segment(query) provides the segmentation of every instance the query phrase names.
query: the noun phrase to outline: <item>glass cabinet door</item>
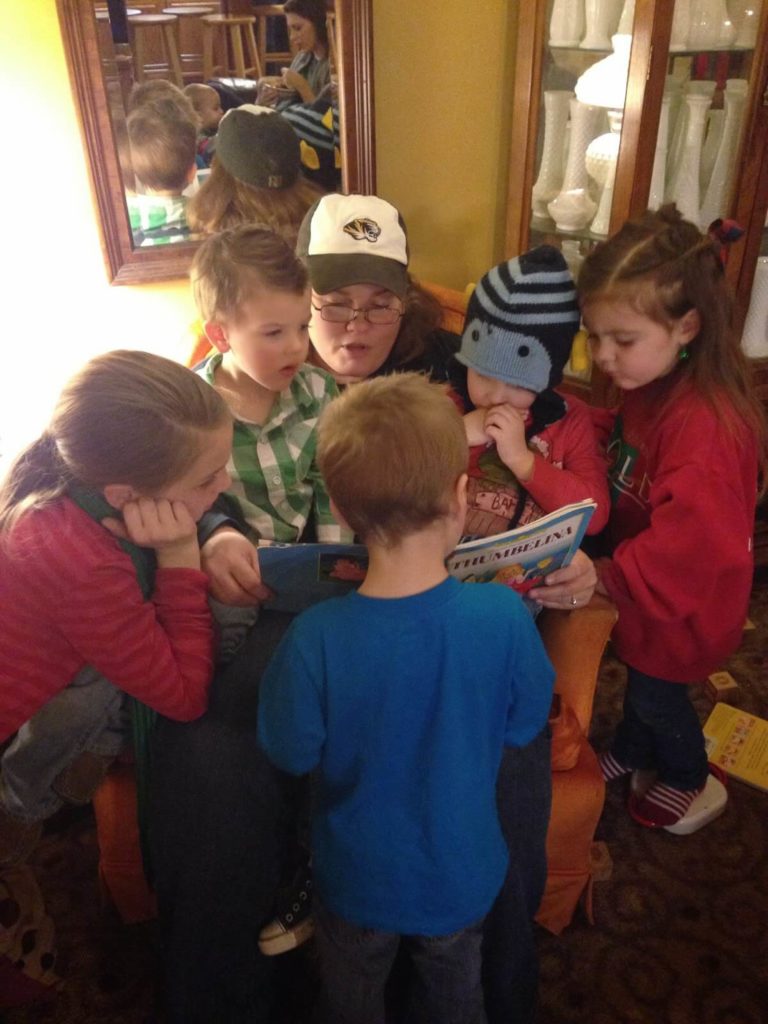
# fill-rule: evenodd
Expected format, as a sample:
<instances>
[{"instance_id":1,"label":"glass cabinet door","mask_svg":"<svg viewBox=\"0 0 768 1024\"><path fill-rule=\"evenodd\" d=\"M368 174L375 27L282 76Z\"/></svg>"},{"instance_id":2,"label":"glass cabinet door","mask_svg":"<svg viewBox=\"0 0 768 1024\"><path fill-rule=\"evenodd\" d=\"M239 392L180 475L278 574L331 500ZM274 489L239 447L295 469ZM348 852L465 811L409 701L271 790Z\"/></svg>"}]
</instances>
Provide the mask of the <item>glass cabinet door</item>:
<instances>
[{"instance_id":1,"label":"glass cabinet door","mask_svg":"<svg viewBox=\"0 0 768 1024\"><path fill-rule=\"evenodd\" d=\"M574 274L590 247L616 230L628 218L671 201L704 232L718 219L739 218L746 234L733 253L729 270L745 311L751 283L740 270L742 262L752 260L748 273L754 272L768 200L768 181L760 169L768 130L764 109L768 104L768 89L762 79L768 66L767 20L760 0L526 0L519 5L506 251L512 255L542 242L560 246ZM583 366L575 374L589 380L589 369Z\"/></svg>"}]
</instances>

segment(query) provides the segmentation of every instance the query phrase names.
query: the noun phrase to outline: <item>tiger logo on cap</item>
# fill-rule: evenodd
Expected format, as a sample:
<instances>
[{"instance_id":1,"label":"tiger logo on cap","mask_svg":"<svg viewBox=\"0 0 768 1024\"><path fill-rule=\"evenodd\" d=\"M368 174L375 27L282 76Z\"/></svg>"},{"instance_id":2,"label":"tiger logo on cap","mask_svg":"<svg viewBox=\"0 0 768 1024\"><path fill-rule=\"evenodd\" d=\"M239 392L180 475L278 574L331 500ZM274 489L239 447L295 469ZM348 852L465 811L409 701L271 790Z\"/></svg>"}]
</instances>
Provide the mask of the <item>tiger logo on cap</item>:
<instances>
[{"instance_id":1,"label":"tiger logo on cap","mask_svg":"<svg viewBox=\"0 0 768 1024\"><path fill-rule=\"evenodd\" d=\"M370 242L376 242L381 233L381 228L377 223L369 218L355 218L344 226L343 231L348 234L356 240L366 240Z\"/></svg>"}]
</instances>

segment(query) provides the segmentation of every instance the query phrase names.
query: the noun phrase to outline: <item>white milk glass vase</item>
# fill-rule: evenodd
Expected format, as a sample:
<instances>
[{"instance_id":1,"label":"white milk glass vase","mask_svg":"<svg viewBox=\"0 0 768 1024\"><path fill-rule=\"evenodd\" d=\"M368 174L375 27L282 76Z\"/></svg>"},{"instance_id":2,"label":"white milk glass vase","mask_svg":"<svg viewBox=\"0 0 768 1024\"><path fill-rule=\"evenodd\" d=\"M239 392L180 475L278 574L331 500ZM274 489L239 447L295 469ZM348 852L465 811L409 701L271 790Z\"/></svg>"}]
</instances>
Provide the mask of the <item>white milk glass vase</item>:
<instances>
[{"instance_id":1,"label":"white milk glass vase","mask_svg":"<svg viewBox=\"0 0 768 1024\"><path fill-rule=\"evenodd\" d=\"M614 34L619 13L616 4L615 0L584 0L585 26L585 33L580 45L583 49L611 50L611 36Z\"/></svg>"},{"instance_id":2,"label":"white milk glass vase","mask_svg":"<svg viewBox=\"0 0 768 1024\"><path fill-rule=\"evenodd\" d=\"M768 356L768 256L762 256L758 258L750 299L750 303L741 339L742 349L749 358L762 358Z\"/></svg>"},{"instance_id":3,"label":"white milk glass vase","mask_svg":"<svg viewBox=\"0 0 768 1024\"><path fill-rule=\"evenodd\" d=\"M718 152L723 131L725 113L724 109L711 109L707 115L707 123L704 144L703 142L700 170L700 184L701 194L705 196L710 180L715 160Z\"/></svg>"},{"instance_id":4,"label":"white milk glass vase","mask_svg":"<svg viewBox=\"0 0 768 1024\"><path fill-rule=\"evenodd\" d=\"M732 45L735 34L729 15L725 0L691 0L689 33L688 38L689 49L700 50L715 49L719 47Z\"/></svg>"},{"instance_id":5,"label":"white milk glass vase","mask_svg":"<svg viewBox=\"0 0 768 1024\"><path fill-rule=\"evenodd\" d=\"M734 45L740 48L754 48L757 40L757 33L761 4L761 0L730 0L729 9L736 31Z\"/></svg>"},{"instance_id":6,"label":"white milk glass vase","mask_svg":"<svg viewBox=\"0 0 768 1024\"><path fill-rule=\"evenodd\" d=\"M587 170L601 188L597 212L590 225L590 229L593 234L608 235L612 207L614 186L623 115L623 111L607 110L610 131L592 140L587 149L586 158Z\"/></svg>"},{"instance_id":7,"label":"white milk glass vase","mask_svg":"<svg viewBox=\"0 0 768 1024\"><path fill-rule=\"evenodd\" d=\"M549 27L549 45L557 47L575 47L579 45L584 31L584 0L554 0Z\"/></svg>"},{"instance_id":8,"label":"white milk glass vase","mask_svg":"<svg viewBox=\"0 0 768 1024\"><path fill-rule=\"evenodd\" d=\"M678 209L685 219L698 224L700 203L700 161L706 123L706 116L711 103L711 96L689 91L684 95L684 103L686 114L686 126L680 162L670 186L670 199L676 203Z\"/></svg>"},{"instance_id":9,"label":"white milk glass vase","mask_svg":"<svg viewBox=\"0 0 768 1024\"><path fill-rule=\"evenodd\" d=\"M690 27L690 4L691 0L675 0L675 6L671 31L670 46L670 51L681 51L686 49L688 45L688 39Z\"/></svg>"},{"instance_id":10,"label":"white milk glass vase","mask_svg":"<svg viewBox=\"0 0 768 1024\"><path fill-rule=\"evenodd\" d=\"M544 133L541 160L536 181L532 189L532 213L534 217L548 217L547 204L557 196L563 184L564 160L563 141L569 114L569 103L574 97L573 92L565 90L545 90L543 94L544 98Z\"/></svg>"},{"instance_id":11,"label":"white milk glass vase","mask_svg":"<svg viewBox=\"0 0 768 1024\"><path fill-rule=\"evenodd\" d=\"M548 211L559 230L566 231L577 231L583 229L595 214L596 204L589 194L588 177L585 162L586 149L596 132L597 120L602 112L599 108L582 103L576 99L571 99L569 103L570 109L570 133L569 148L563 183L560 193L548 205Z\"/></svg>"},{"instance_id":12,"label":"white milk glass vase","mask_svg":"<svg viewBox=\"0 0 768 1024\"><path fill-rule=\"evenodd\" d=\"M648 209L657 209L663 205L665 196L667 152L668 145L670 104L672 98L670 92L665 92L663 96L660 111L656 145L649 194Z\"/></svg>"},{"instance_id":13,"label":"white milk glass vase","mask_svg":"<svg viewBox=\"0 0 768 1024\"><path fill-rule=\"evenodd\" d=\"M739 147L748 87L748 81L744 79L727 79L724 94L724 122L719 146L700 211L699 225L705 231L715 218L727 216Z\"/></svg>"},{"instance_id":14,"label":"white milk glass vase","mask_svg":"<svg viewBox=\"0 0 768 1024\"><path fill-rule=\"evenodd\" d=\"M617 34L631 34L633 28L635 9L635 0L625 0L616 31Z\"/></svg>"}]
</instances>

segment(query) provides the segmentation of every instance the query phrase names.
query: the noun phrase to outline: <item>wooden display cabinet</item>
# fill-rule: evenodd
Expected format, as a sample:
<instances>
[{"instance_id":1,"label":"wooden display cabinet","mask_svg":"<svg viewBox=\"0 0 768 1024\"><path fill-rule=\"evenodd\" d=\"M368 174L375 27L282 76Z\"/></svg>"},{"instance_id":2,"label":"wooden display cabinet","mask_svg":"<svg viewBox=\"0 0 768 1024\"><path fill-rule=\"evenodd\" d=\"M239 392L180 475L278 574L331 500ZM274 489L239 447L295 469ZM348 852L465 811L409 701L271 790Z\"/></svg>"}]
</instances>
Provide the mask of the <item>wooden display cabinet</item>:
<instances>
[{"instance_id":1,"label":"wooden display cabinet","mask_svg":"<svg viewBox=\"0 0 768 1024\"><path fill-rule=\"evenodd\" d=\"M744 236L729 249L727 272L736 294L737 326L743 327L768 207L768 161L763 160L768 140L768 0L747 5L729 1L729 10L753 7L755 25L740 46L733 37L726 46L724 35L709 47L681 45L675 0L635 0L625 100L609 220L604 224L610 235L628 218L640 215L648 206L666 78L673 75L680 84L690 80L715 84L694 87L712 91L712 111L723 106L725 80L742 78L747 82L741 120L740 143L733 145L731 186L716 215L734 218L745 230ZM538 202L538 217L532 214L532 190L541 167L544 143L544 94L546 90L572 90L583 71L612 51L572 45L550 45L555 0L525 0L518 7L506 239L506 252L513 256L539 243L548 242L583 255L600 237L587 226L577 229L559 228ZM568 378L568 386L598 405L606 399L606 382L588 371ZM630 4L614 0L614 28L620 14L631 14ZM691 0L685 6L692 10L710 0ZM590 180L591 197L596 200L594 181ZM581 0L568 0L571 11ZM673 26L677 34L671 49Z\"/></svg>"}]
</instances>

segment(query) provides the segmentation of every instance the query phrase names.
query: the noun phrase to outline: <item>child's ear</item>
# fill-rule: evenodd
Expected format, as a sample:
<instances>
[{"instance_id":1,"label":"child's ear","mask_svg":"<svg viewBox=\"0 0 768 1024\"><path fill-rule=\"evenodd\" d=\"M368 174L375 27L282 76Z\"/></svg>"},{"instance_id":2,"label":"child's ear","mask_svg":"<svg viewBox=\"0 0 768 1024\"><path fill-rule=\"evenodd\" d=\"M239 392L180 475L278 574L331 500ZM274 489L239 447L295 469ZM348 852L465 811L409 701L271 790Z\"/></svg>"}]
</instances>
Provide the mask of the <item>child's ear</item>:
<instances>
[{"instance_id":1,"label":"child's ear","mask_svg":"<svg viewBox=\"0 0 768 1024\"><path fill-rule=\"evenodd\" d=\"M698 309L692 308L677 321L678 335L678 340L684 345L692 341L699 333L701 329L701 319Z\"/></svg>"},{"instance_id":2,"label":"child's ear","mask_svg":"<svg viewBox=\"0 0 768 1024\"><path fill-rule=\"evenodd\" d=\"M224 353L229 350L229 345L226 332L224 325L216 321L208 321L203 324L204 332L207 338L211 343L219 352Z\"/></svg>"},{"instance_id":3,"label":"child's ear","mask_svg":"<svg viewBox=\"0 0 768 1024\"><path fill-rule=\"evenodd\" d=\"M463 473L458 479L455 486L455 500L457 504L458 510L462 518L466 515L467 503L468 473Z\"/></svg>"},{"instance_id":4,"label":"child's ear","mask_svg":"<svg viewBox=\"0 0 768 1024\"><path fill-rule=\"evenodd\" d=\"M136 499L138 495L134 488L129 485L123 484L107 484L102 490L105 498L109 505L118 510L121 510L127 502Z\"/></svg>"}]
</instances>

